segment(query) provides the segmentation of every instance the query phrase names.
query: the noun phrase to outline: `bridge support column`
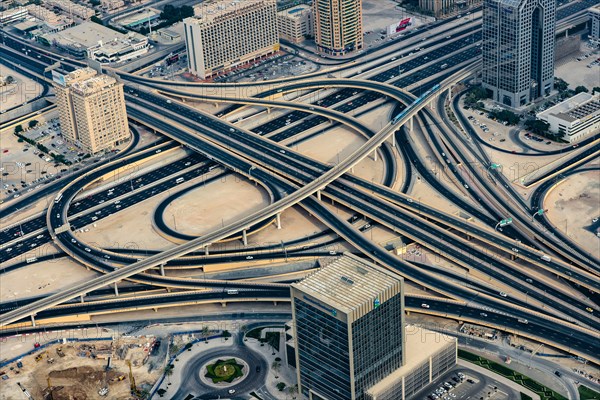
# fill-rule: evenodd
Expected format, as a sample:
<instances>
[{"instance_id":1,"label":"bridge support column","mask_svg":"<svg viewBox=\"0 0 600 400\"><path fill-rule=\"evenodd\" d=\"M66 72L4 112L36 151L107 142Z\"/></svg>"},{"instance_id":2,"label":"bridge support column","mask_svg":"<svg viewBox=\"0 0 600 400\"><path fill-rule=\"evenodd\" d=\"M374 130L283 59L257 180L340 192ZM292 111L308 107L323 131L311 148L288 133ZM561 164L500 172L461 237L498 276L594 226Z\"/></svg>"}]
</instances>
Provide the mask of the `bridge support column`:
<instances>
[{"instance_id":1,"label":"bridge support column","mask_svg":"<svg viewBox=\"0 0 600 400\"><path fill-rule=\"evenodd\" d=\"M373 152L374 160L376 163L378 160L377 150L376 148Z\"/></svg>"},{"instance_id":2,"label":"bridge support column","mask_svg":"<svg viewBox=\"0 0 600 400\"><path fill-rule=\"evenodd\" d=\"M219 103L215 102L214 104L215 108L218 108L219 107Z\"/></svg>"},{"instance_id":3,"label":"bridge support column","mask_svg":"<svg viewBox=\"0 0 600 400\"><path fill-rule=\"evenodd\" d=\"M114 288L115 296L119 296L118 285L116 281L114 284Z\"/></svg>"},{"instance_id":4,"label":"bridge support column","mask_svg":"<svg viewBox=\"0 0 600 400\"><path fill-rule=\"evenodd\" d=\"M277 306L277 301L275 301L273 302L274 306Z\"/></svg>"},{"instance_id":5,"label":"bridge support column","mask_svg":"<svg viewBox=\"0 0 600 400\"><path fill-rule=\"evenodd\" d=\"M247 234L247 230L244 229L242 232L242 241L244 246L246 246L248 245Z\"/></svg>"},{"instance_id":6,"label":"bridge support column","mask_svg":"<svg viewBox=\"0 0 600 400\"><path fill-rule=\"evenodd\" d=\"M405 311L406 315L406 316L410 316L410 311Z\"/></svg>"},{"instance_id":7,"label":"bridge support column","mask_svg":"<svg viewBox=\"0 0 600 400\"><path fill-rule=\"evenodd\" d=\"M395 134L396 133L392 134L392 147L396 147L396 138Z\"/></svg>"},{"instance_id":8,"label":"bridge support column","mask_svg":"<svg viewBox=\"0 0 600 400\"><path fill-rule=\"evenodd\" d=\"M409 120L409 130L412 134L413 130L413 121L414 117L411 117Z\"/></svg>"},{"instance_id":9,"label":"bridge support column","mask_svg":"<svg viewBox=\"0 0 600 400\"><path fill-rule=\"evenodd\" d=\"M320 202L321 200L321 192L319 189L317 192L317 198Z\"/></svg>"},{"instance_id":10,"label":"bridge support column","mask_svg":"<svg viewBox=\"0 0 600 400\"><path fill-rule=\"evenodd\" d=\"M207 255L209 255L209 250L208 246L205 246L205 255L209 256Z\"/></svg>"},{"instance_id":11,"label":"bridge support column","mask_svg":"<svg viewBox=\"0 0 600 400\"><path fill-rule=\"evenodd\" d=\"M160 264L160 272L161 276L165 276L164 264Z\"/></svg>"},{"instance_id":12,"label":"bridge support column","mask_svg":"<svg viewBox=\"0 0 600 400\"><path fill-rule=\"evenodd\" d=\"M84 295L80 295L80 303L84 303Z\"/></svg>"},{"instance_id":13,"label":"bridge support column","mask_svg":"<svg viewBox=\"0 0 600 400\"><path fill-rule=\"evenodd\" d=\"M31 319L32 325L34 328L36 325L35 319L34 315L31 315Z\"/></svg>"},{"instance_id":14,"label":"bridge support column","mask_svg":"<svg viewBox=\"0 0 600 400\"><path fill-rule=\"evenodd\" d=\"M266 108L267 114L270 114L271 112L271 108L269 107Z\"/></svg>"},{"instance_id":15,"label":"bridge support column","mask_svg":"<svg viewBox=\"0 0 600 400\"><path fill-rule=\"evenodd\" d=\"M451 85L448 89L448 100L451 100L452 98L452 89Z\"/></svg>"},{"instance_id":16,"label":"bridge support column","mask_svg":"<svg viewBox=\"0 0 600 400\"><path fill-rule=\"evenodd\" d=\"M226 307L227 305L227 303L225 302L221 302L222 307Z\"/></svg>"},{"instance_id":17,"label":"bridge support column","mask_svg":"<svg viewBox=\"0 0 600 400\"><path fill-rule=\"evenodd\" d=\"M351 173L354 173L354 167L350 167L352 168L350 169Z\"/></svg>"},{"instance_id":18,"label":"bridge support column","mask_svg":"<svg viewBox=\"0 0 600 400\"><path fill-rule=\"evenodd\" d=\"M184 103L186 102L185 96L184 98L182 95L181 100L181 102Z\"/></svg>"},{"instance_id":19,"label":"bridge support column","mask_svg":"<svg viewBox=\"0 0 600 400\"><path fill-rule=\"evenodd\" d=\"M281 229L281 213L277 213L279 214L276 214L276 219L277 229Z\"/></svg>"}]
</instances>

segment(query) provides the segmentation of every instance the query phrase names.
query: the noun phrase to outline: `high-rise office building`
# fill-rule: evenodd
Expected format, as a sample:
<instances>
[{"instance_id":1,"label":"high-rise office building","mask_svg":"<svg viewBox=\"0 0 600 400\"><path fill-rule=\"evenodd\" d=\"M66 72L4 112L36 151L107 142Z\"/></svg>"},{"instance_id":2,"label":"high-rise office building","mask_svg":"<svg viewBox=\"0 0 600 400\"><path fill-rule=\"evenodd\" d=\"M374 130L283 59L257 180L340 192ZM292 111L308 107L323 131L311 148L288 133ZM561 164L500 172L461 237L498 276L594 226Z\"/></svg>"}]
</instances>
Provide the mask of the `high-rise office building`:
<instances>
[{"instance_id":1,"label":"high-rise office building","mask_svg":"<svg viewBox=\"0 0 600 400\"><path fill-rule=\"evenodd\" d=\"M596 5L589 9L589 13L591 21L590 29L590 40L596 43L600 43L600 5Z\"/></svg>"},{"instance_id":2,"label":"high-rise office building","mask_svg":"<svg viewBox=\"0 0 600 400\"><path fill-rule=\"evenodd\" d=\"M294 321L294 336L296 340L296 360L299 386L302 392L311 399L344 400L364 399L366 390L403 365L405 353L403 327L404 310L402 278L382 268L351 255L345 255L302 281L292 285L292 309Z\"/></svg>"},{"instance_id":3,"label":"high-rise office building","mask_svg":"<svg viewBox=\"0 0 600 400\"><path fill-rule=\"evenodd\" d=\"M483 37L482 48L483 64L482 79L483 85L491 94L494 101L515 108L523 106L539 97L550 93L553 88L554 74L554 64L556 0L484 0L483 17Z\"/></svg>"},{"instance_id":4,"label":"high-rise office building","mask_svg":"<svg viewBox=\"0 0 600 400\"><path fill-rule=\"evenodd\" d=\"M309 5L301 4L278 12L278 26L280 38L296 43L299 43L306 39L307 35L312 36L314 31L312 9Z\"/></svg>"},{"instance_id":5,"label":"high-rise office building","mask_svg":"<svg viewBox=\"0 0 600 400\"><path fill-rule=\"evenodd\" d=\"M277 6L275 0L236 0L232 2L228 0L204 2L195 8L195 16L184 20L184 27L186 47L188 55L188 66L191 73L204 78L279 51L279 42L277 22Z\"/></svg>"},{"instance_id":6,"label":"high-rise office building","mask_svg":"<svg viewBox=\"0 0 600 400\"><path fill-rule=\"evenodd\" d=\"M362 0L313 0L314 30L317 49L322 52L333 55L343 55L349 52L356 51L363 48Z\"/></svg>"},{"instance_id":7,"label":"high-rise office building","mask_svg":"<svg viewBox=\"0 0 600 400\"><path fill-rule=\"evenodd\" d=\"M92 154L114 147L129 137L126 108L123 91L123 84L112 77L97 73L94 69L87 67L62 75L53 70L53 77L62 134L65 139Z\"/></svg>"}]
</instances>

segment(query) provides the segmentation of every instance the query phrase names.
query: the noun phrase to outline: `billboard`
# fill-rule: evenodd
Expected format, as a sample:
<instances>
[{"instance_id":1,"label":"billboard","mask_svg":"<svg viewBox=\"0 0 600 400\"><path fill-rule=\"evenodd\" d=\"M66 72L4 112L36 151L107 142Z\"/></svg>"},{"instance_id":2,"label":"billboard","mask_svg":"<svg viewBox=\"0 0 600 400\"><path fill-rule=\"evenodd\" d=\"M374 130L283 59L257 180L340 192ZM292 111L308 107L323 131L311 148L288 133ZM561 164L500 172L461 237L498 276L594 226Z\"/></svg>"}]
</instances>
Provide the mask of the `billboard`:
<instances>
[{"instance_id":1,"label":"billboard","mask_svg":"<svg viewBox=\"0 0 600 400\"><path fill-rule=\"evenodd\" d=\"M388 26L387 29L387 35L391 35L402 31L406 29L410 26L412 25L412 17L408 17L408 18L403 19L397 23Z\"/></svg>"},{"instance_id":2,"label":"billboard","mask_svg":"<svg viewBox=\"0 0 600 400\"><path fill-rule=\"evenodd\" d=\"M52 75L52 80L56 83L61 84L59 85L65 86L66 84L64 75L54 70L51 71Z\"/></svg>"}]
</instances>

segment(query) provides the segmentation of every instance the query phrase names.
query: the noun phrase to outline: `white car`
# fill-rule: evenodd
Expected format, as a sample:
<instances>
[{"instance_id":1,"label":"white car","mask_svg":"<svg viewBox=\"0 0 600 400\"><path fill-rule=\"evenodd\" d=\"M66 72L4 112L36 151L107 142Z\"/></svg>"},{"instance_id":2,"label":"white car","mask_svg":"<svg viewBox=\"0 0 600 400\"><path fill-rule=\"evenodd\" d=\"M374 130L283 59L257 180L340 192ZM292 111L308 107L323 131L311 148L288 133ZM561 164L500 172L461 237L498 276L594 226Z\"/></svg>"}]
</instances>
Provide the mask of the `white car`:
<instances>
[{"instance_id":1,"label":"white car","mask_svg":"<svg viewBox=\"0 0 600 400\"><path fill-rule=\"evenodd\" d=\"M233 389L229 389L228 392L230 394L234 394L236 391Z\"/></svg>"}]
</instances>

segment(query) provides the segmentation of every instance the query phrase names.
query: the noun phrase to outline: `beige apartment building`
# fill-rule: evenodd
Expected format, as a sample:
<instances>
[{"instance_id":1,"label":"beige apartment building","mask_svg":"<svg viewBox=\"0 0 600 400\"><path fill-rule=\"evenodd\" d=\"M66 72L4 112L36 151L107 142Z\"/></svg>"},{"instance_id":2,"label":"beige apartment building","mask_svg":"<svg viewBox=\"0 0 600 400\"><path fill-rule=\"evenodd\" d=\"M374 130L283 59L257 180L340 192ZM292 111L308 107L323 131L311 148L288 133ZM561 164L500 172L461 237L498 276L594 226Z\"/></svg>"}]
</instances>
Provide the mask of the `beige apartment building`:
<instances>
[{"instance_id":1,"label":"beige apartment building","mask_svg":"<svg viewBox=\"0 0 600 400\"><path fill-rule=\"evenodd\" d=\"M313 5L315 40L318 50L325 53L333 55L342 55L362 49L363 45L362 0L314 0Z\"/></svg>"},{"instance_id":2,"label":"beige apartment building","mask_svg":"<svg viewBox=\"0 0 600 400\"><path fill-rule=\"evenodd\" d=\"M312 8L308 5L302 4L297 6L278 12L278 26L280 38L291 42L298 43L302 42L306 37L308 35L313 36L314 30Z\"/></svg>"},{"instance_id":3,"label":"beige apartment building","mask_svg":"<svg viewBox=\"0 0 600 400\"><path fill-rule=\"evenodd\" d=\"M65 140L78 146L88 153L94 154L113 147L128 139L129 133L123 89L123 84L110 76L99 74L93 69L87 67L62 75L53 70L54 89L55 88L62 133Z\"/></svg>"},{"instance_id":4,"label":"beige apartment building","mask_svg":"<svg viewBox=\"0 0 600 400\"><path fill-rule=\"evenodd\" d=\"M188 55L188 66L191 73L202 78L207 78L235 67L279 51L279 42L277 26L277 8L275 0L229 0L221 1L204 2L195 8L195 16L184 20L184 27L186 47Z\"/></svg>"}]
</instances>

